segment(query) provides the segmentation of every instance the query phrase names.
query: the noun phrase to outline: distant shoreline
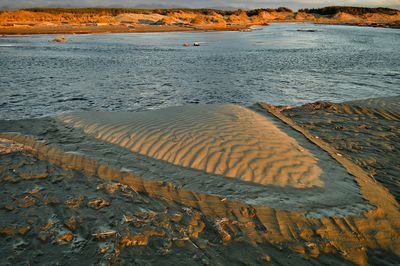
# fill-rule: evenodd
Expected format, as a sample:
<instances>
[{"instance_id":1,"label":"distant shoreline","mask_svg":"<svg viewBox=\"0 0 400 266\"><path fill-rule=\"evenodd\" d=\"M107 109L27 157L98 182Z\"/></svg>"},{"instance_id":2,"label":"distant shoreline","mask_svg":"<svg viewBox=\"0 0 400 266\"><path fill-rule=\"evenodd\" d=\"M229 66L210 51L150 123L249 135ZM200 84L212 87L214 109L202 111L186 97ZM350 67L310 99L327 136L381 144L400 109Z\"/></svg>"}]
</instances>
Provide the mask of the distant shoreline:
<instances>
[{"instance_id":1,"label":"distant shoreline","mask_svg":"<svg viewBox=\"0 0 400 266\"><path fill-rule=\"evenodd\" d=\"M306 9L295 12L287 8L227 11L210 9L154 9L149 10L127 9L105 9L99 8L75 9L53 8L39 8L11 11L0 11L0 35L62 34L96 34L119 33L169 32L188 31L233 31L248 30L251 26L262 25L278 22L301 22L321 24L346 25L375 27L400 28L400 10L380 8L338 7L327 7L318 9Z\"/></svg>"},{"instance_id":2,"label":"distant shoreline","mask_svg":"<svg viewBox=\"0 0 400 266\"><path fill-rule=\"evenodd\" d=\"M109 25L105 26L64 26L42 27L32 27L4 28L0 28L0 35L29 35L52 34L102 34L125 33L140 33L163 32L177 32L200 31L236 31L245 30L249 28L254 25L235 26L221 27L194 27L176 26L164 25L160 26L150 25L138 25L134 27L128 27L121 25Z\"/></svg>"},{"instance_id":3,"label":"distant shoreline","mask_svg":"<svg viewBox=\"0 0 400 266\"><path fill-rule=\"evenodd\" d=\"M222 27L195 27L173 26L165 26L167 25L157 26L148 25L142 26L138 26L131 28L119 25L101 26L66 26L44 27L29 27L7 28L0 28L0 36L31 35L74 35L78 34L82 35L87 34L107 34L130 33L141 33L176 32L194 32L217 31L248 31L253 26L269 26L269 24L260 25L257 24L253 25L242 25ZM340 25L345 26L368 27L385 28L400 29L400 25L392 25L378 24L364 25L344 23L326 23L304 22L299 22L302 23L311 23L325 25ZM276 23L300 23L295 21L284 21L282 22L274 22Z\"/></svg>"}]
</instances>

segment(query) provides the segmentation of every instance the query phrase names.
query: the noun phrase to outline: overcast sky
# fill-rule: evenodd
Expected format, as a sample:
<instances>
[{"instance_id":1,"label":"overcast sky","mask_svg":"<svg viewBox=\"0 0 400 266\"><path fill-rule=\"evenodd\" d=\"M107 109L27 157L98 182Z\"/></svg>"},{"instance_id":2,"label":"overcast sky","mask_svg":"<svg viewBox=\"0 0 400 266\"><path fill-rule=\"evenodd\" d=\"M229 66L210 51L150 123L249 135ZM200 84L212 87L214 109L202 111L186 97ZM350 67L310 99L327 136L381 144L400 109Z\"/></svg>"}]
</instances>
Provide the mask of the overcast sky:
<instances>
[{"instance_id":1,"label":"overcast sky","mask_svg":"<svg viewBox=\"0 0 400 266\"><path fill-rule=\"evenodd\" d=\"M194 8L207 7L219 7L248 8L274 7L285 6L294 9L309 7L317 7L335 5L368 6L373 7L390 7L400 9L400 0L315 0L287 0L283 1L271 0L249 0L245 1L235 0L231 1L225 0L193 0L191 1L183 0L112 0L45 0L0 0L0 7L17 8L55 6L66 7L80 7L84 6L93 7L135 7L139 6L152 7L190 7Z\"/></svg>"}]
</instances>

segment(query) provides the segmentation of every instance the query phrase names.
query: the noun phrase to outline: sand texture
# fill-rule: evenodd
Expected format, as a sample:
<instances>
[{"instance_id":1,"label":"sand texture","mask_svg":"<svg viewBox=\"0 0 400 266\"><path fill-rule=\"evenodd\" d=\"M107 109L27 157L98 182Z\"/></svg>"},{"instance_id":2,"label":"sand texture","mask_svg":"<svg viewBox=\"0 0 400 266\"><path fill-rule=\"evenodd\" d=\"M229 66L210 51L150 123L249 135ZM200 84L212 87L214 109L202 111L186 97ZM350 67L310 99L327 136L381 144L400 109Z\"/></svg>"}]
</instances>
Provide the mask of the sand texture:
<instances>
[{"instance_id":1,"label":"sand texture","mask_svg":"<svg viewBox=\"0 0 400 266\"><path fill-rule=\"evenodd\" d=\"M299 188L318 186L323 186L323 182L319 178L321 170L316 163L316 158L308 151L299 145L296 140L290 137L282 131L270 120L248 109L233 105L212 105L208 106L197 106L177 107L156 111L137 113L75 113L66 115L61 118L64 122L73 124L76 128L83 128L84 132L99 139L119 145L132 151L156 159L166 161L175 165L192 168L209 173L238 179L263 185L288 186Z\"/></svg>"},{"instance_id":2,"label":"sand texture","mask_svg":"<svg viewBox=\"0 0 400 266\"><path fill-rule=\"evenodd\" d=\"M296 108L286 110L285 113L316 135L320 136L342 153L346 154L350 158L358 164L374 178L388 188L398 201L400 201L400 162L398 158L400 158L400 96L393 97L375 98L370 99L347 102L343 104L329 103L319 103L311 104Z\"/></svg>"},{"instance_id":3,"label":"sand texture","mask_svg":"<svg viewBox=\"0 0 400 266\"><path fill-rule=\"evenodd\" d=\"M98 131L93 136L74 126L84 120L68 123L52 118L12 121L0 121L0 173L3 200L0 204L0 227L1 263L27 263L43 264L56 262L65 264L77 261L87 264L135 264L158 263L180 265L228 264L237 265L245 264L262 265L267 262L278 265L294 264L299 265L397 265L400 254L400 208L392 190L399 178L396 164L399 129L397 115L348 104L318 103L295 108L279 108L264 103L249 109L228 105L234 109L230 114L251 112L250 118L259 123L268 122L268 128L279 132L272 137L295 140L294 144L308 152L320 170L319 179L324 185L299 188L291 186L264 185L178 165L134 152L122 146L111 143L105 139L96 139ZM201 113L215 113L211 106L199 106ZM190 121L200 119L190 112L181 115L191 117ZM378 151L385 146L392 149L393 153ZM240 125L234 129L253 131ZM200 124L210 124L208 116ZM91 128L95 130L102 129L94 123ZM103 120L107 120L114 115L103 115ZM389 177L393 182L385 182Z\"/></svg>"}]
</instances>

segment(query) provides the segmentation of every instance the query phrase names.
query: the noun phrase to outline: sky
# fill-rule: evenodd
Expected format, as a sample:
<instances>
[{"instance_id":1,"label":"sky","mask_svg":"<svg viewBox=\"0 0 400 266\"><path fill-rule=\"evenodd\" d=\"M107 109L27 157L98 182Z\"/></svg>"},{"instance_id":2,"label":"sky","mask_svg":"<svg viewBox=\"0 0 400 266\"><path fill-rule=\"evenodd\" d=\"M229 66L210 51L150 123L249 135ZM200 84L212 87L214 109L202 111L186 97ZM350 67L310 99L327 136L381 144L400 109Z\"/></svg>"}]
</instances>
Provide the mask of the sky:
<instances>
[{"instance_id":1,"label":"sky","mask_svg":"<svg viewBox=\"0 0 400 266\"><path fill-rule=\"evenodd\" d=\"M283 6L291 8L295 10L301 8L319 7L337 5L357 6L380 7L388 7L400 9L400 0L315 0L287 0L283 1L271 0L235 0L231 1L225 0L194 0L190 1L184 0L67 0L0 0L0 8L17 8L40 7L179 7L202 8L241 8L248 9L257 8L278 7Z\"/></svg>"}]
</instances>

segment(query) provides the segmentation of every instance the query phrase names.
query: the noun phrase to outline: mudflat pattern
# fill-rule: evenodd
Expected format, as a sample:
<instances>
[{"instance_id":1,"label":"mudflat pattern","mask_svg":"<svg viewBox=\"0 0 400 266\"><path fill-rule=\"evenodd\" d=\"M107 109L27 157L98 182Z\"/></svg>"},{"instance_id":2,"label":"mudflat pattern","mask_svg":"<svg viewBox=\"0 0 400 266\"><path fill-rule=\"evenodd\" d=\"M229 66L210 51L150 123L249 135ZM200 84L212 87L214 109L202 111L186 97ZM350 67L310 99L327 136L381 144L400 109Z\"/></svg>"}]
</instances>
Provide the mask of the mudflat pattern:
<instances>
[{"instance_id":1,"label":"mudflat pattern","mask_svg":"<svg viewBox=\"0 0 400 266\"><path fill-rule=\"evenodd\" d=\"M399 162L400 154L400 97L383 97L370 99L347 102L344 104L328 103L315 103L284 111L285 115L289 116L303 127L327 142L337 149L342 154L350 158L367 172L376 180L383 184L400 202L400 166Z\"/></svg>"},{"instance_id":2,"label":"mudflat pattern","mask_svg":"<svg viewBox=\"0 0 400 266\"><path fill-rule=\"evenodd\" d=\"M260 231L264 228L257 219L231 220L205 214L197 209L157 198L136 190L134 186L105 180L76 170L69 170L39 159L30 152L35 153L29 146L6 139L0 139L0 181L2 188L2 200L0 204L0 214L2 218L0 222L0 265L23 265L28 262L35 265L59 264L64 265L99 265L206 265L236 265L245 262L252 265L263 265L270 260L279 265L295 264L300 265L354 265L339 256L325 254L316 260L305 260L302 256L316 255L315 247L304 249L304 254L299 254L294 250L267 243L258 246L244 241L238 241L227 246L226 242L237 238L236 234L241 235L241 227L249 228L248 224L258 224L255 228ZM242 211L252 208L239 206ZM384 253L386 263L390 254ZM390 256L391 260L395 261L396 257ZM241 215L235 209L234 214ZM276 222L278 217L271 218Z\"/></svg>"},{"instance_id":3,"label":"mudflat pattern","mask_svg":"<svg viewBox=\"0 0 400 266\"><path fill-rule=\"evenodd\" d=\"M287 186L302 188L317 186L322 187L323 183L319 178L321 171L317 164L317 160L310 152L299 145L295 139L290 137L276 126L273 121L246 108L234 105L195 105L182 107L174 107L161 110L136 113L119 112L115 113L89 112L73 113L61 116L61 120L72 125L77 128L82 128L86 133L99 139L119 145L132 151L156 159L166 161L175 165L200 170L205 172L243 180L263 185Z\"/></svg>"}]
</instances>

